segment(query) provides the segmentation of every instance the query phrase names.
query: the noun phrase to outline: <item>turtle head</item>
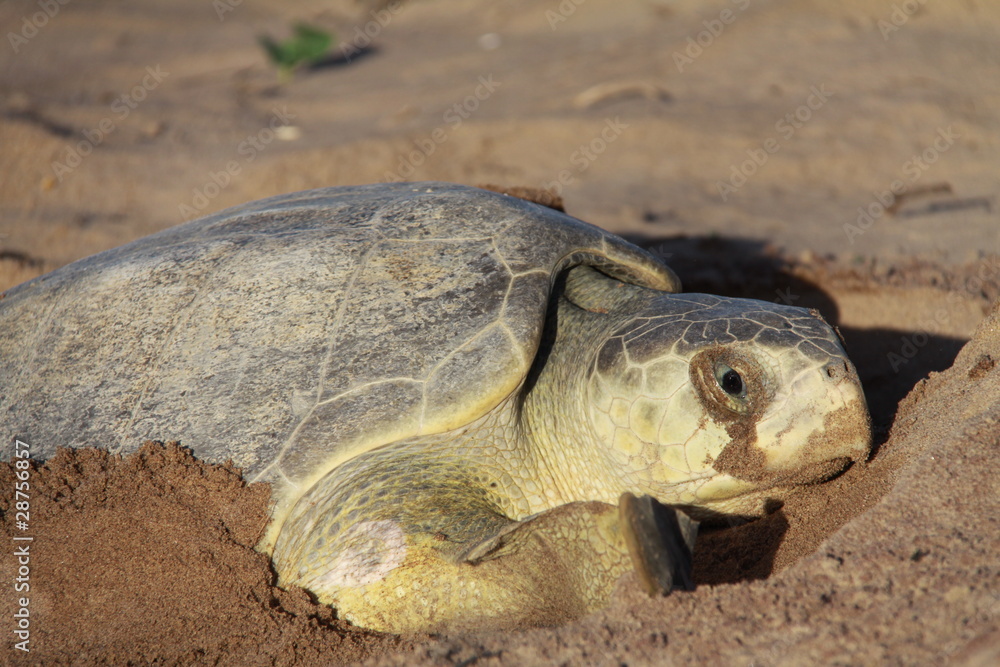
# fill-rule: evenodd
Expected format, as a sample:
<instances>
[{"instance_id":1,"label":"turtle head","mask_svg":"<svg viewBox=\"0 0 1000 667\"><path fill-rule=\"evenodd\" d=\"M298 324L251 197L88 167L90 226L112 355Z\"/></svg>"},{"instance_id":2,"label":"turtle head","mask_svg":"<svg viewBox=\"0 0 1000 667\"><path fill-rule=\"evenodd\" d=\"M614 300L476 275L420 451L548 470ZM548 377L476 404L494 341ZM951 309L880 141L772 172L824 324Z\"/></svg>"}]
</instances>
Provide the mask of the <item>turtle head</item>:
<instances>
[{"instance_id":1,"label":"turtle head","mask_svg":"<svg viewBox=\"0 0 1000 667\"><path fill-rule=\"evenodd\" d=\"M730 513L759 514L768 499L780 498L788 488L826 480L868 455L871 442L870 418L858 374L844 351L838 334L816 311L759 301L698 294L671 294L629 287L617 294L589 291L586 298L610 298L616 305L591 311L593 317L609 317L616 323L598 343L585 379L587 418L595 439L604 445L611 467L622 474L629 489L649 494L666 503L690 506L695 514Z\"/></svg>"}]
</instances>

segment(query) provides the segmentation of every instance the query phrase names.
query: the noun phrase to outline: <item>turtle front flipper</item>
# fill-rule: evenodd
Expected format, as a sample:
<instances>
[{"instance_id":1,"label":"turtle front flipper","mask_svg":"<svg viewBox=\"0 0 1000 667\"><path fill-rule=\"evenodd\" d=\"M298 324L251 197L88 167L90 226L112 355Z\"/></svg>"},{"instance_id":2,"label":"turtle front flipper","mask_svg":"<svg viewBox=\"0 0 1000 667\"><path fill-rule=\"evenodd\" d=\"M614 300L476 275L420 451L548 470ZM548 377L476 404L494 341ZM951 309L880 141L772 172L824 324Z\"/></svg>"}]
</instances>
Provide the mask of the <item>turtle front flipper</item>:
<instances>
[{"instance_id":1,"label":"turtle front flipper","mask_svg":"<svg viewBox=\"0 0 1000 667\"><path fill-rule=\"evenodd\" d=\"M663 504L649 495L637 497L630 493L624 493L619 500L619 512L624 534L638 577L650 595L667 595L673 590L694 590L692 559L698 524L682 511Z\"/></svg>"},{"instance_id":2,"label":"turtle front flipper","mask_svg":"<svg viewBox=\"0 0 1000 667\"><path fill-rule=\"evenodd\" d=\"M619 535L623 537L633 566L642 585L651 596L668 594L674 590L694 590L692 557L699 523L680 510L663 504L649 495L639 496L626 492L620 497L617 517L610 516L603 503L572 503L539 515L531 532L553 533L552 527L541 523L551 523L556 515L560 516L572 505L601 505L602 509L587 508L580 511L591 512L604 532L602 538L617 545ZM495 536L476 545L462 556L461 560L473 563L504 556L521 548L510 546L523 538L524 526L532 522L513 523ZM573 520L562 518L555 526L556 531L562 530L569 544L573 540ZM586 532L588 526L577 526L576 530ZM558 532L551 536L558 537Z\"/></svg>"},{"instance_id":3,"label":"turtle front flipper","mask_svg":"<svg viewBox=\"0 0 1000 667\"><path fill-rule=\"evenodd\" d=\"M504 630L569 622L606 605L617 579L632 566L615 506L596 502L566 504L522 522L513 522L499 540L485 539L490 546L486 554L467 560L454 560L448 552L447 535L407 534L407 552L397 567L380 579L361 586L340 588L331 602L341 616L360 626L395 632L435 632L469 630Z\"/></svg>"},{"instance_id":4,"label":"turtle front flipper","mask_svg":"<svg viewBox=\"0 0 1000 667\"><path fill-rule=\"evenodd\" d=\"M605 606L620 575L637 568L644 581L655 559L637 559L629 541L652 545L645 553L655 553L664 542L654 522L622 519L634 515L602 502L572 502L518 521L507 518L490 496L491 483L468 478L469 471L442 458L404 455L380 456L375 451L357 463L322 481L301 499L282 528L273 558L282 585L299 585L312 591L321 602L334 606L341 617L363 627L399 633L517 628L564 623Z\"/></svg>"}]
</instances>

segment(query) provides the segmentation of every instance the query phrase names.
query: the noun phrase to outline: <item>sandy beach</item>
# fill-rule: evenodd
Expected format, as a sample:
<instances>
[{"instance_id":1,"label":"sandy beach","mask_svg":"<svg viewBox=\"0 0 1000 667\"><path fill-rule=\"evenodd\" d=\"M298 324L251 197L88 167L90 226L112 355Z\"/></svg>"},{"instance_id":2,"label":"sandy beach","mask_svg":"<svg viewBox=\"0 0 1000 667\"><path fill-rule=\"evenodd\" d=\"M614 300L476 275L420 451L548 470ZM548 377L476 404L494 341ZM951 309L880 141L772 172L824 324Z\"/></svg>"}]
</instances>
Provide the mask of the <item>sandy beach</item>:
<instances>
[{"instance_id":1,"label":"sandy beach","mask_svg":"<svg viewBox=\"0 0 1000 667\"><path fill-rule=\"evenodd\" d=\"M11 0L0 7L5 42L0 55L0 291L86 256L248 200L309 188L402 180L548 188L562 197L568 213L617 233L667 260L690 290L818 308L842 333L863 382L875 425L873 457L828 484L809 487L760 521L703 533L695 551L697 591L650 600L629 576L621 581L610 608L568 626L500 634L399 637L355 629L300 589L280 589L267 558L253 550L267 522L268 486L243 482L236 468L197 461L171 433L124 459L93 449L66 451L33 467L30 653L14 649L18 595L10 585L1 594L4 664L469 664L993 665L1000 659L1000 369L1000 221L997 214L1000 162L1000 7L993 3L761 1L451 0L393 2L238 0L102 0L88 3ZM323 61L282 78L257 41L261 35L286 38L298 21L326 30L337 37ZM12 545L15 465L2 465L1 524ZM19 563L10 547L0 560L3 581L15 581Z\"/></svg>"}]
</instances>

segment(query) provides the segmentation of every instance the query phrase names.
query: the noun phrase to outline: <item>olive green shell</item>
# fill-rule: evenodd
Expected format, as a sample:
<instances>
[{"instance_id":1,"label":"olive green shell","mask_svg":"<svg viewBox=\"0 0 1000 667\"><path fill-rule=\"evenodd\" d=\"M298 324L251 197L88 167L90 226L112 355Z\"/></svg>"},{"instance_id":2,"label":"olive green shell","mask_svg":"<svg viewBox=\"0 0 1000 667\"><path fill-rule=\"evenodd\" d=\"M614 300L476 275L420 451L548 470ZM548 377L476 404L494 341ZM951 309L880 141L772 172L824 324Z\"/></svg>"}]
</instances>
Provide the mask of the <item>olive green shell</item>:
<instances>
[{"instance_id":1,"label":"olive green shell","mask_svg":"<svg viewBox=\"0 0 1000 667\"><path fill-rule=\"evenodd\" d=\"M655 257L600 229L544 207L480 189L442 183L403 183L323 189L279 196L223 211L77 262L8 291L0 301L0 418L4 426L3 459L11 456L14 437L28 443L35 458L48 458L58 446L97 446L121 453L135 451L146 439L179 440L208 462L232 459L249 478L300 483L350 456L397 439L455 429L490 411L522 384L536 352L555 275L574 264L589 264L628 282L676 292L677 277Z\"/></svg>"}]
</instances>

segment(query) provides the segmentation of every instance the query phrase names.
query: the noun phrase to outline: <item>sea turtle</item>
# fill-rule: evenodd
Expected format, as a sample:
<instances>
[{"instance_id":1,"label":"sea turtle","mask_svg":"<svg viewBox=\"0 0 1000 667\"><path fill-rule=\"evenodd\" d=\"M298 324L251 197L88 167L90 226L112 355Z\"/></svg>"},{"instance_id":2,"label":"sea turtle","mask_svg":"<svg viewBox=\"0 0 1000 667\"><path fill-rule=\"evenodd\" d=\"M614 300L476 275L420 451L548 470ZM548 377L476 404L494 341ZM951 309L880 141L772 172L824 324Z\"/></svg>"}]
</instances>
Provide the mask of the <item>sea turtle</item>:
<instances>
[{"instance_id":1,"label":"sea turtle","mask_svg":"<svg viewBox=\"0 0 1000 667\"><path fill-rule=\"evenodd\" d=\"M791 487L828 478L870 450L869 416L858 377L836 334L815 311L758 301L680 292L678 278L658 258L596 227L536 204L484 190L445 183L403 183L322 189L275 197L237 207L87 258L10 290L0 300L0 408L6 436L28 442L37 458L46 458L59 446L100 446L130 452L147 439L179 439L206 461L234 460L249 480L273 483L273 521L261 548L271 551L282 585L302 585L358 625L394 631L520 626L569 619L603 605L620 575L636 566L651 588L670 586L669 561L665 579L657 579L657 520L643 493L699 517L728 513L753 514Z\"/></svg>"}]
</instances>

